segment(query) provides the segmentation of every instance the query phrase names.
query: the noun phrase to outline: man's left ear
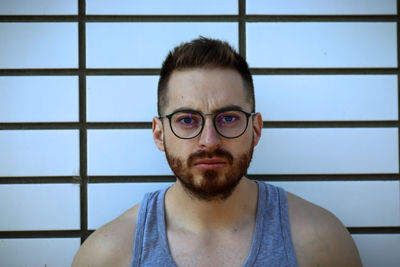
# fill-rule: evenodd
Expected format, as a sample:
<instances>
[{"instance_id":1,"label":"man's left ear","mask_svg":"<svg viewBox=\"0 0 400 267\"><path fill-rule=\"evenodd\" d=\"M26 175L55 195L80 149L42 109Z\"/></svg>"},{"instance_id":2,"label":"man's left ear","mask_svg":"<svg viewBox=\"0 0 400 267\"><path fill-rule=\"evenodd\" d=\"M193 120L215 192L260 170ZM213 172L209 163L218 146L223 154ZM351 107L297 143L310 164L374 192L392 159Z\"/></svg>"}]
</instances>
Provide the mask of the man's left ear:
<instances>
[{"instance_id":1,"label":"man's left ear","mask_svg":"<svg viewBox=\"0 0 400 267\"><path fill-rule=\"evenodd\" d=\"M254 146L256 146L258 143L261 137L262 130L263 124L263 122L261 114L257 112L252 118L253 120L253 131L254 139L253 137L254 142Z\"/></svg>"}]
</instances>

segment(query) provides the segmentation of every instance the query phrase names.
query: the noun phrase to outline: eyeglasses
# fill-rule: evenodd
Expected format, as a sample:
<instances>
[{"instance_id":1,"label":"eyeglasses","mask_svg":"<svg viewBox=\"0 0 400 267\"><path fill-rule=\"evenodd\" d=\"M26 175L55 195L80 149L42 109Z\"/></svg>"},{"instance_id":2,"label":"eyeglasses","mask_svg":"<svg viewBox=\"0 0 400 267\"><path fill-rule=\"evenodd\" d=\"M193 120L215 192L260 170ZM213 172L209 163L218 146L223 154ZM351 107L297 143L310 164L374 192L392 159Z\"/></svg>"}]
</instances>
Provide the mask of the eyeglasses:
<instances>
[{"instance_id":1,"label":"eyeglasses","mask_svg":"<svg viewBox=\"0 0 400 267\"><path fill-rule=\"evenodd\" d=\"M205 116L213 116L213 123L216 130L220 135L226 138L238 138L246 131L248 123L249 117L256 113L250 113L240 110L227 110L219 112L215 114L203 114L199 112L191 110L185 110L183 111L177 111L167 115L158 116L161 118L168 118L169 120L170 127L175 136L182 139L191 139L197 137L202 132L205 122Z\"/></svg>"}]
</instances>

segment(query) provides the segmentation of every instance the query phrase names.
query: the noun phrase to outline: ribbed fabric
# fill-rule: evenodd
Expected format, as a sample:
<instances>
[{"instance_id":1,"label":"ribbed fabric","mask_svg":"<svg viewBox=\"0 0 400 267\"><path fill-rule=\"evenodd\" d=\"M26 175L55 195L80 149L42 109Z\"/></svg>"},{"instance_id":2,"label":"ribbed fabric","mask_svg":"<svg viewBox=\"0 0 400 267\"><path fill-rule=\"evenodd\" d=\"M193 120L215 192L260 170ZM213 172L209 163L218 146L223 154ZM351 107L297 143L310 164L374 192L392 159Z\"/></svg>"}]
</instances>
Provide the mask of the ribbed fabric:
<instances>
[{"instance_id":1,"label":"ribbed fabric","mask_svg":"<svg viewBox=\"0 0 400 267\"><path fill-rule=\"evenodd\" d=\"M282 188L261 182L257 182L259 191L257 209L256 224L252 243L249 255L243 266L244 267L296 267L298 266L294 250L291 239L286 193ZM177 267L170 253L167 240L165 224L164 200L166 189L154 192L146 194L140 206L137 222L132 261L132 267L154 267L167 266Z\"/></svg>"}]
</instances>

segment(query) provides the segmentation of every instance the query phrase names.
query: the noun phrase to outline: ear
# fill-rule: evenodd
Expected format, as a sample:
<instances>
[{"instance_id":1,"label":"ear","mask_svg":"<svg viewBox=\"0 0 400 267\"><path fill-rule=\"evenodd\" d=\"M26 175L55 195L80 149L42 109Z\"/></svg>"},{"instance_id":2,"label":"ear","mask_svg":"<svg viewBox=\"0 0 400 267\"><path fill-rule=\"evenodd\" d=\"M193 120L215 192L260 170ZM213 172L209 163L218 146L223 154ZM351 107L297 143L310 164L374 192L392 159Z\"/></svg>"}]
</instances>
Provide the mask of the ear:
<instances>
[{"instance_id":1,"label":"ear","mask_svg":"<svg viewBox=\"0 0 400 267\"><path fill-rule=\"evenodd\" d=\"M164 144L164 139L163 126L161 121L158 117L154 117L152 122L153 122L152 126L153 138L156 145L159 150L164 151L165 151Z\"/></svg>"},{"instance_id":2,"label":"ear","mask_svg":"<svg viewBox=\"0 0 400 267\"><path fill-rule=\"evenodd\" d=\"M262 117L260 113L255 113L257 114L253 115L253 124L254 146L256 146L260 140L262 131L263 123Z\"/></svg>"}]
</instances>

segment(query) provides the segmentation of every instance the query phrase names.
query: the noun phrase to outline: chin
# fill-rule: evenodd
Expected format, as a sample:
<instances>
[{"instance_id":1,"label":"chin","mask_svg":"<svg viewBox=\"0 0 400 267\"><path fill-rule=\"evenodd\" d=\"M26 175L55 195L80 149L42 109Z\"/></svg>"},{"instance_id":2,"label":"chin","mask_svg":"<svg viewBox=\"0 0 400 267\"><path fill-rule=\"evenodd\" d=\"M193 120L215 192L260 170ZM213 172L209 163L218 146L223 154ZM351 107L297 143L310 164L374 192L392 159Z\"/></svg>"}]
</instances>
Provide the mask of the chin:
<instances>
[{"instance_id":1,"label":"chin","mask_svg":"<svg viewBox=\"0 0 400 267\"><path fill-rule=\"evenodd\" d=\"M187 180L179 176L177 176L185 191L193 198L203 201L207 201L224 200L231 196L233 192L239 183L243 176L243 174L238 175L238 177L228 177L228 176L219 174L219 172L213 171L208 170L203 172L200 176L192 176L192 179Z\"/></svg>"}]
</instances>

